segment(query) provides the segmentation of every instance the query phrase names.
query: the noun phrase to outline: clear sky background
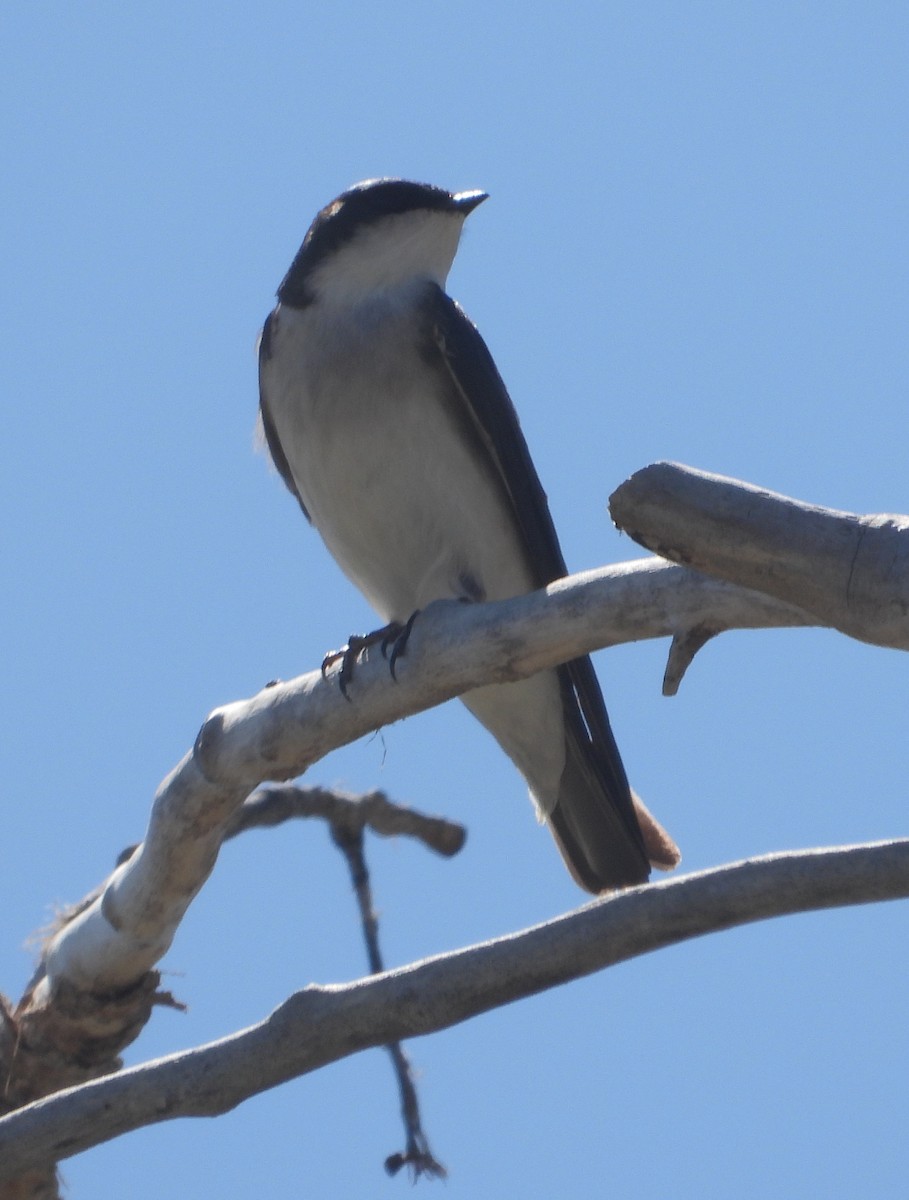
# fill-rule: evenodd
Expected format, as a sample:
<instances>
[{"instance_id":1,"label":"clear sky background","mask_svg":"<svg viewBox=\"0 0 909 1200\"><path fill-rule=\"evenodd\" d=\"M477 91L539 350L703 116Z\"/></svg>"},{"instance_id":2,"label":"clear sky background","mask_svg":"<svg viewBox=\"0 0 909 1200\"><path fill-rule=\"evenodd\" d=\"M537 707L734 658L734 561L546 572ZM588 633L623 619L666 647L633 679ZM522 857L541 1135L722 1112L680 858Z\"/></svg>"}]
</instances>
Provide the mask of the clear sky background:
<instances>
[{"instance_id":1,"label":"clear sky background","mask_svg":"<svg viewBox=\"0 0 909 1200\"><path fill-rule=\"evenodd\" d=\"M184 754L208 710L318 665L325 650L375 622L254 446L256 334L314 212L355 179L391 173L492 194L469 222L449 287L482 329L515 399L573 569L640 555L607 519L607 494L637 467L667 457L841 509L907 512L908 8L902 3L392 3L386 4L4 4L0 29L3 434L0 439L3 846L0 988L18 997L32 967L26 935L104 878L120 848L141 838L156 784ZM606 1195L649 1198L906 1196L906 905L896 904L776 921L685 944L412 1044L431 1144L450 1170L446 1198ZM667 644L628 645L596 658L631 779L680 843L688 870L775 850L906 835L906 659L826 631L729 633L701 652L676 699L659 695ZM386 959L394 965L529 925L583 901L532 815L521 778L457 703L393 727L317 765L309 780L370 790L465 821L471 833L461 858L446 863L407 843L370 844ZM131 1063L215 1038L259 1019L297 987L360 976L365 959L343 864L322 828L302 826L248 835L228 847L162 965L188 1015L159 1011L127 1057ZM287 1194L373 1198L410 1195L406 1179L386 1180L381 1161L402 1144L393 1077L377 1050L271 1092L218 1120L169 1122L65 1163L72 1198Z\"/></svg>"}]
</instances>

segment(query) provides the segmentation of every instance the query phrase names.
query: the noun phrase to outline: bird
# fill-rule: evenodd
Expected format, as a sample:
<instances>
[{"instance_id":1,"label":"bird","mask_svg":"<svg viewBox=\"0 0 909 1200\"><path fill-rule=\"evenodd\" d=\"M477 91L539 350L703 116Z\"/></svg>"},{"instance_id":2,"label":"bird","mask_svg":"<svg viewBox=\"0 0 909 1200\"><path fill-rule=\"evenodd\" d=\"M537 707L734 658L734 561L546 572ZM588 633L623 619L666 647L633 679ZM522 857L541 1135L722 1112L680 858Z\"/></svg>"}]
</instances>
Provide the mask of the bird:
<instances>
[{"instance_id":1,"label":"bird","mask_svg":"<svg viewBox=\"0 0 909 1200\"><path fill-rule=\"evenodd\" d=\"M568 574L548 504L507 389L483 338L459 304L444 290L466 219L489 195L481 190L456 191L399 178L378 178L355 183L317 213L277 291L277 304L264 324L259 343L259 432L278 472L338 564L387 625L375 635L395 641L392 670L417 613L435 600L494 601L529 593ZM585 656L520 681L483 686L460 697L523 774L540 820L548 826L571 874L581 887L595 894L646 882L652 865L669 870L680 858L674 842L629 786L591 659ZM350 662L344 663L342 685L350 681ZM349 641L352 652L366 643Z\"/></svg>"}]
</instances>

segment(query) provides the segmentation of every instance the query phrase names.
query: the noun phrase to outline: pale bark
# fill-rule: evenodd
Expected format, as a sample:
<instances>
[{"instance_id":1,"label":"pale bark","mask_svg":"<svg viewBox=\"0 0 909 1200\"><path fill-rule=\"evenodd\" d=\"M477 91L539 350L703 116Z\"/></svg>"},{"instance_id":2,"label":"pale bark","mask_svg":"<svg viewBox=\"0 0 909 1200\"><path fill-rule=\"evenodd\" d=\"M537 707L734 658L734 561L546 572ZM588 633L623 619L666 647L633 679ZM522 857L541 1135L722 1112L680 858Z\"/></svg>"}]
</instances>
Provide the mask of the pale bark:
<instances>
[{"instance_id":1,"label":"pale bark","mask_svg":"<svg viewBox=\"0 0 909 1200\"><path fill-rule=\"evenodd\" d=\"M5 1178L38 1167L31 1192L0 1189L1 1199L54 1187L48 1163L141 1124L178 1115L222 1112L254 1092L358 1050L444 1027L487 1009L686 937L770 915L909 895L909 842L778 857L633 890L523 934L344 987L308 990L289 1000L261 1025L210 1047L98 1081L117 1066L117 1052L137 1035L155 1004L172 1003L154 971L192 900L212 871L222 842L250 820L284 819L289 797L246 800L259 783L296 777L324 754L382 726L486 683L513 681L604 646L648 638L672 637L663 691L674 691L697 650L720 630L822 624L878 644L909 648L906 517L866 518L814 508L732 481L660 463L631 478L611 499L615 518L644 544L734 582L648 558L572 577L529 596L493 605L432 604L418 619L394 680L377 652L357 666L347 697L319 671L267 686L257 696L216 709L203 724L193 747L158 788L144 842L123 860L105 884L62 919L25 997L0 1027L0 1062L7 1080L6 1106L28 1105L0 1120L0 1159ZM431 818L418 835L454 849L459 837ZM392 832L388 811L375 801L377 827ZM79 1083L49 1099L27 1104L36 1097Z\"/></svg>"},{"instance_id":2,"label":"pale bark","mask_svg":"<svg viewBox=\"0 0 909 1200\"><path fill-rule=\"evenodd\" d=\"M443 1029L491 1009L680 941L758 920L817 909L909 897L909 843L908 839L869 845L777 854L639 887L594 902L557 919L511 935L348 984L309 987L289 998L261 1023L203 1047L172 1055L39 1101L0 1120L0 1180L51 1160L59 1160L142 1126L182 1116L214 1116L231 1109L250 1096L361 1050Z\"/></svg>"},{"instance_id":3,"label":"pale bark","mask_svg":"<svg viewBox=\"0 0 909 1200\"><path fill-rule=\"evenodd\" d=\"M265 687L257 696L216 709L202 726L194 746L158 788L145 841L110 877L100 894L57 934L47 949L37 1000L63 980L84 991L101 992L130 987L158 962L168 948L188 906L213 869L225 833L244 799L261 781L295 778L328 752L386 724L425 709L479 685L521 678L602 646L653 637L683 635L709 624L710 630L800 625L808 620L800 610L657 560L645 560L571 577L531 595L492 605L436 604L421 613L393 681L386 662L378 652L357 667L349 701L340 692L334 677L315 672Z\"/></svg>"},{"instance_id":4,"label":"pale bark","mask_svg":"<svg viewBox=\"0 0 909 1200\"><path fill-rule=\"evenodd\" d=\"M909 517L896 514L857 514L818 507L729 478L670 463L656 463L634 474L610 497L610 512L617 525L642 545L666 558L801 607L816 620L860 640L903 650L909 649Z\"/></svg>"}]
</instances>

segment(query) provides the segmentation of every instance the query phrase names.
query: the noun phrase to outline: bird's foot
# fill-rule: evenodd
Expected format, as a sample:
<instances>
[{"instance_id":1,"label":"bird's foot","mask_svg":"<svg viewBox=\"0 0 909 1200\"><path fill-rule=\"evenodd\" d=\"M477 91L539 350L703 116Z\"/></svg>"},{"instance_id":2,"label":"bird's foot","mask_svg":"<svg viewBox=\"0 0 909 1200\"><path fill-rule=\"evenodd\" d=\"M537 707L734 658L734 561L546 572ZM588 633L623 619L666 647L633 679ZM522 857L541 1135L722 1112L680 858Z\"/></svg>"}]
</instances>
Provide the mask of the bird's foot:
<instances>
[{"instance_id":1,"label":"bird's foot","mask_svg":"<svg viewBox=\"0 0 909 1200\"><path fill-rule=\"evenodd\" d=\"M355 665L363 653L372 646L379 645L384 658L389 659L389 667L392 677L396 679L396 662L404 653L417 612L414 612L406 623L392 622L370 633L363 635L351 635L346 645L338 650L329 652L324 658L321 667L323 678L334 664L340 661L341 665L338 675L339 686L343 696L349 700L348 687L353 677Z\"/></svg>"},{"instance_id":2,"label":"bird's foot","mask_svg":"<svg viewBox=\"0 0 909 1200\"><path fill-rule=\"evenodd\" d=\"M408 619L406 623L393 623L386 627L384 636L381 641L381 649L383 656L388 659L390 672L393 679L397 679L395 669L398 658L404 655L419 610L415 610ZM387 653L391 646L391 655Z\"/></svg>"}]
</instances>

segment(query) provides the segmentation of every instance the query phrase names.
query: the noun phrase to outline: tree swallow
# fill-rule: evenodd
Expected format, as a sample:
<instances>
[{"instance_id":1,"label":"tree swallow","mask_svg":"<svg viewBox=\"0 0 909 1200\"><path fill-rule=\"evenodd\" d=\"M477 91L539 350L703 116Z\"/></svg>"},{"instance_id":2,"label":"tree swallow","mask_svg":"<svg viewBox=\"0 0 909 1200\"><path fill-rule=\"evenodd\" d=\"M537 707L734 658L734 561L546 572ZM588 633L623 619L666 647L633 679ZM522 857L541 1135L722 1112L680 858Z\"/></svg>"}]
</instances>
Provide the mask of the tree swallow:
<instances>
[{"instance_id":1,"label":"tree swallow","mask_svg":"<svg viewBox=\"0 0 909 1200\"><path fill-rule=\"evenodd\" d=\"M261 428L275 466L339 564L386 622L403 624L434 600L496 601L544 587L567 572L546 499L506 389L484 340L464 312L444 291L465 219L488 196L480 190L457 192L395 178L355 184L318 213L277 292L278 304L265 323L259 350ZM679 860L678 848L629 787L591 661L585 657L519 682L483 687L461 697L526 778L540 818L548 825L575 880L592 892L644 882L652 864L667 869Z\"/></svg>"}]
</instances>

